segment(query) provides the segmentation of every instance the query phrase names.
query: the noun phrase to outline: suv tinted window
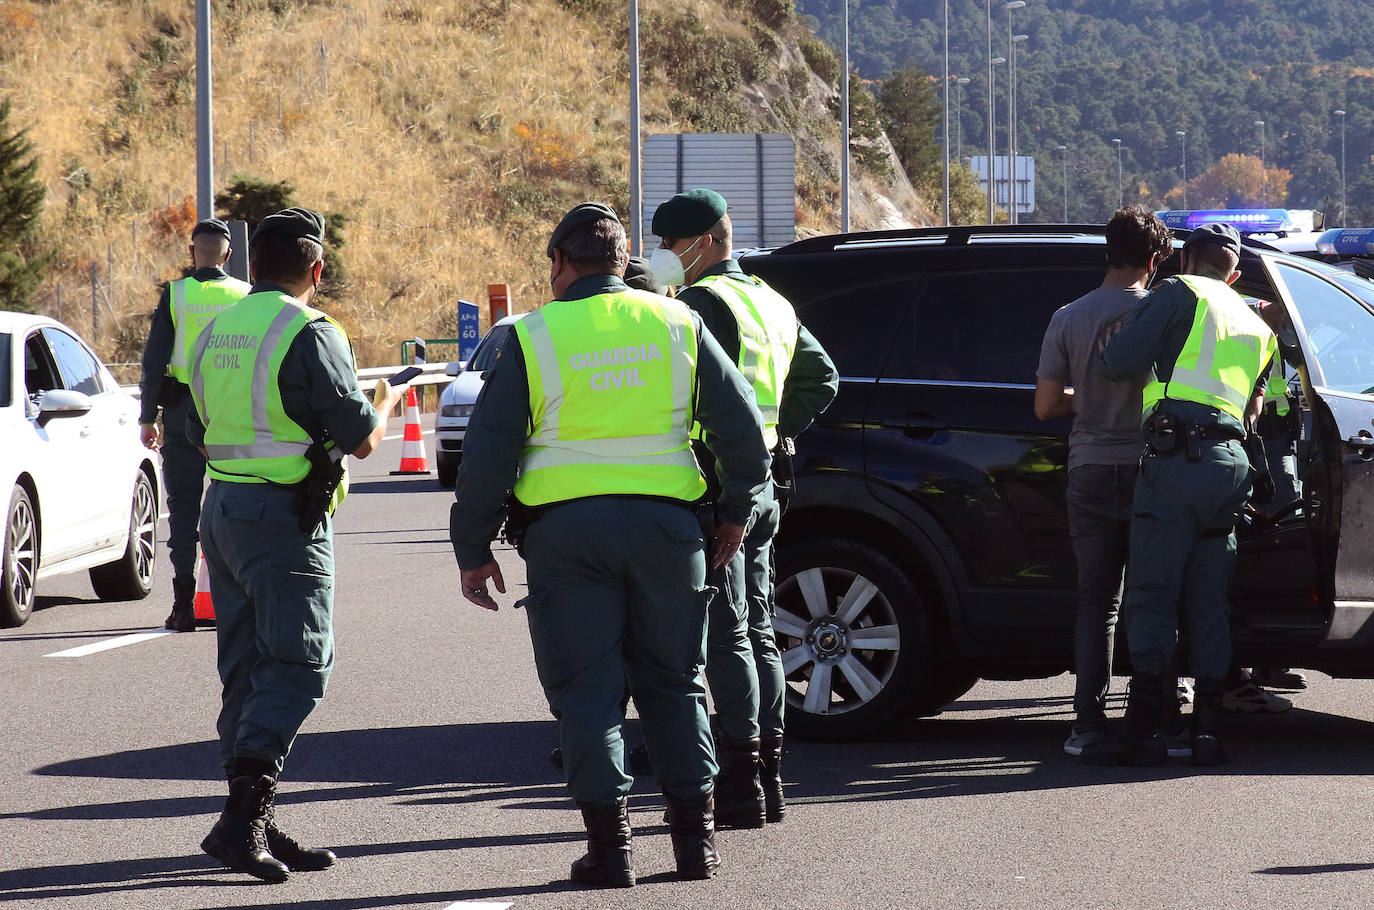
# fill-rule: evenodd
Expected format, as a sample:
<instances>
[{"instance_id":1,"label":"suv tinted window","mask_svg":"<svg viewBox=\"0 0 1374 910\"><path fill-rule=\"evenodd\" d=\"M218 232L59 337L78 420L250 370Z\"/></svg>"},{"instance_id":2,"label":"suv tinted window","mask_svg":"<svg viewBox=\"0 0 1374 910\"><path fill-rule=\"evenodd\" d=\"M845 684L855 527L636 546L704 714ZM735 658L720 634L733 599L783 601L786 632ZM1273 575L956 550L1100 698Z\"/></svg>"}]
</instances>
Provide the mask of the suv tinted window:
<instances>
[{"instance_id":1,"label":"suv tinted window","mask_svg":"<svg viewBox=\"0 0 1374 910\"><path fill-rule=\"evenodd\" d=\"M919 303L901 329L885 374L890 377L949 381L1033 384L1044 332L1054 311L1101 284L1103 269L1098 268L1025 268L931 273L922 286Z\"/></svg>"},{"instance_id":2,"label":"suv tinted window","mask_svg":"<svg viewBox=\"0 0 1374 910\"><path fill-rule=\"evenodd\" d=\"M799 320L817 339L835 364L840 375L847 377L876 377L891 343L891 325L896 324L896 317L909 305L913 291L913 281L905 280L877 286L844 289L825 297L801 301L795 300Z\"/></svg>"},{"instance_id":3,"label":"suv tinted window","mask_svg":"<svg viewBox=\"0 0 1374 910\"><path fill-rule=\"evenodd\" d=\"M0 407L9 407L12 401L11 378L11 353L12 335L5 333L0 333Z\"/></svg>"}]
</instances>

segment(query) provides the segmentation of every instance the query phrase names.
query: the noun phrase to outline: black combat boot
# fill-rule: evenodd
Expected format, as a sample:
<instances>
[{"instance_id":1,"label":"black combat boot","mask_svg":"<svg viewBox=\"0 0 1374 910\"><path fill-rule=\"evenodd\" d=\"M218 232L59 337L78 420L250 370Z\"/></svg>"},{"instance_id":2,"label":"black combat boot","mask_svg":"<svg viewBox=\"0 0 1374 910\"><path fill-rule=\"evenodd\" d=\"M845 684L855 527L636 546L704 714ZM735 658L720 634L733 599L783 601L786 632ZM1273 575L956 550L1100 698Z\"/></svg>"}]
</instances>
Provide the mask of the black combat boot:
<instances>
[{"instance_id":1,"label":"black combat boot","mask_svg":"<svg viewBox=\"0 0 1374 910\"><path fill-rule=\"evenodd\" d=\"M175 576L172 582L174 598L172 609L164 624L164 628L179 632L195 631L194 601L196 582L194 577Z\"/></svg>"},{"instance_id":2,"label":"black combat boot","mask_svg":"<svg viewBox=\"0 0 1374 910\"><path fill-rule=\"evenodd\" d=\"M1098 765L1130 765L1135 766L1158 765L1167 761L1168 752L1161 726L1163 710L1162 701L1166 679L1163 675L1146 675L1136 674L1131 681L1125 720L1125 729L1113 738L1084 746L1081 756L1083 763ZM1174 683L1170 682L1169 698L1175 698Z\"/></svg>"},{"instance_id":3,"label":"black combat boot","mask_svg":"<svg viewBox=\"0 0 1374 910\"><path fill-rule=\"evenodd\" d=\"M666 814L679 879L698 880L713 878L720 864L714 841L714 807L713 792L709 790L702 796L687 800L678 799L665 795L667 806Z\"/></svg>"},{"instance_id":4,"label":"black combat boot","mask_svg":"<svg viewBox=\"0 0 1374 910\"><path fill-rule=\"evenodd\" d=\"M1227 687L1224 678L1198 678L1195 684L1195 700L1192 718L1192 763L1197 766L1218 766L1226 763L1228 759L1225 749L1219 738L1218 729L1223 712L1222 699Z\"/></svg>"},{"instance_id":5,"label":"black combat boot","mask_svg":"<svg viewBox=\"0 0 1374 910\"><path fill-rule=\"evenodd\" d=\"M275 780L269 775L243 775L234 777L229 782L229 796L222 814L201 844L202 850L228 867L274 883L285 882L289 876L289 868L270 853L266 841L265 820L274 792Z\"/></svg>"},{"instance_id":6,"label":"black combat boot","mask_svg":"<svg viewBox=\"0 0 1374 910\"><path fill-rule=\"evenodd\" d=\"M304 847L277 826L275 816L274 790L272 799L268 804L264 820L264 828L267 845L272 855L286 865L291 871L300 872L320 871L333 865L337 859L336 855L328 849Z\"/></svg>"},{"instance_id":7,"label":"black combat boot","mask_svg":"<svg viewBox=\"0 0 1374 910\"><path fill-rule=\"evenodd\" d=\"M575 882L597 888L632 887L636 884L633 866L633 851L631 845L631 832L626 798L622 797L613 804L578 803L588 836L588 852L573 863L571 869L571 879Z\"/></svg>"},{"instance_id":8,"label":"black combat boot","mask_svg":"<svg viewBox=\"0 0 1374 910\"><path fill-rule=\"evenodd\" d=\"M740 741L718 740L717 756L720 762L720 771L715 782L715 823L718 828L759 828L764 826L766 817L765 793L760 780L760 739Z\"/></svg>"},{"instance_id":9,"label":"black combat boot","mask_svg":"<svg viewBox=\"0 0 1374 910\"><path fill-rule=\"evenodd\" d=\"M761 772L760 779L764 792L766 808L766 820L770 823L782 822L786 812L780 769L783 751L783 736L761 737L760 744Z\"/></svg>"}]
</instances>

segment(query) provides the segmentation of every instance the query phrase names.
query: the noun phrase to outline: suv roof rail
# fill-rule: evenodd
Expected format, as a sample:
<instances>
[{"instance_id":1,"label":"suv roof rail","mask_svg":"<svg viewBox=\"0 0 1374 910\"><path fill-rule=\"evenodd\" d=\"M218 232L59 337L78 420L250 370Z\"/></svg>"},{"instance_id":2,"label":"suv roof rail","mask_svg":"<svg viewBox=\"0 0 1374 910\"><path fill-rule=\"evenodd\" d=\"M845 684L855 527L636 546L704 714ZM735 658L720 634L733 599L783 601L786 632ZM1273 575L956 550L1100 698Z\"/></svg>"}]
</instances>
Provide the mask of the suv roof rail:
<instances>
[{"instance_id":1,"label":"suv roof rail","mask_svg":"<svg viewBox=\"0 0 1374 910\"><path fill-rule=\"evenodd\" d=\"M803 239L774 250L773 255L825 252L848 246L861 247L900 243L904 241L939 241L948 246L966 246L974 236L990 236L1003 237L1060 235L1065 236L1102 236L1105 231L1105 224L1065 224L1035 223L1011 225L969 225L910 228L822 235Z\"/></svg>"}]
</instances>

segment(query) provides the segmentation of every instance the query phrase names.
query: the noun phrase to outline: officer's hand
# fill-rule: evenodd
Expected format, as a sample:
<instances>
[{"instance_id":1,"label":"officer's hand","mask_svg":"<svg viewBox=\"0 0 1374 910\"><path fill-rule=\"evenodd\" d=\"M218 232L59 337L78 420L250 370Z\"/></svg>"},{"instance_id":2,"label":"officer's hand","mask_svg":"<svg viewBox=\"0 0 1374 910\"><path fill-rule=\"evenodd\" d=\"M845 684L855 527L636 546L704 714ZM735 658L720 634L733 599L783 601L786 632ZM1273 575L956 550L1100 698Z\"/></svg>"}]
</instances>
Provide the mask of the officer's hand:
<instances>
[{"instance_id":1,"label":"officer's hand","mask_svg":"<svg viewBox=\"0 0 1374 910\"><path fill-rule=\"evenodd\" d=\"M140 438L143 445L147 448L153 450L158 450L162 444L162 430L157 424L147 425L140 424Z\"/></svg>"},{"instance_id":2,"label":"officer's hand","mask_svg":"<svg viewBox=\"0 0 1374 910\"><path fill-rule=\"evenodd\" d=\"M408 383L397 386L391 386L387 379L383 378L378 380L374 389L373 404L378 413L388 417L409 388Z\"/></svg>"},{"instance_id":3,"label":"officer's hand","mask_svg":"<svg viewBox=\"0 0 1374 910\"><path fill-rule=\"evenodd\" d=\"M473 603L487 610L496 611L499 607L487 592L487 582L489 578L499 593L505 593L504 582L497 562L493 561L473 570L463 570L459 573L463 596Z\"/></svg>"},{"instance_id":4,"label":"officer's hand","mask_svg":"<svg viewBox=\"0 0 1374 910\"><path fill-rule=\"evenodd\" d=\"M711 567L713 572L728 564L740 549L746 530L745 524L724 523L716 525Z\"/></svg>"},{"instance_id":5,"label":"officer's hand","mask_svg":"<svg viewBox=\"0 0 1374 910\"><path fill-rule=\"evenodd\" d=\"M1123 323L1118 321L1105 327L1098 339L1096 347L1096 353L1100 355L1105 351L1112 338L1122 329Z\"/></svg>"}]
</instances>

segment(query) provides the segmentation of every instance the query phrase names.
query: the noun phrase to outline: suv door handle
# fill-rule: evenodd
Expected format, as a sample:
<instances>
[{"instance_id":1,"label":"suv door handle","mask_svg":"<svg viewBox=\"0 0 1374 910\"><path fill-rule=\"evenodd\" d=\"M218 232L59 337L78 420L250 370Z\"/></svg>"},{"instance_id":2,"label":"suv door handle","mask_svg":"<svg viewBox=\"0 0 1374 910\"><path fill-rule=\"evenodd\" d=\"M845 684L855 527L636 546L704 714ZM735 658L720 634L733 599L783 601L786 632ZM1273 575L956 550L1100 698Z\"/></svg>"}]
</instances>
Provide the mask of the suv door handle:
<instances>
[{"instance_id":1,"label":"suv door handle","mask_svg":"<svg viewBox=\"0 0 1374 910\"><path fill-rule=\"evenodd\" d=\"M1358 457L1365 461L1374 460L1374 437L1363 434L1349 437L1344 440L1345 444L1356 449L1356 453Z\"/></svg>"},{"instance_id":2,"label":"suv door handle","mask_svg":"<svg viewBox=\"0 0 1374 910\"><path fill-rule=\"evenodd\" d=\"M884 419L881 424L884 428L904 430L909 437L916 438L930 438L936 431L948 429L947 423L936 418L930 414L922 412L914 412L904 416Z\"/></svg>"}]
</instances>

